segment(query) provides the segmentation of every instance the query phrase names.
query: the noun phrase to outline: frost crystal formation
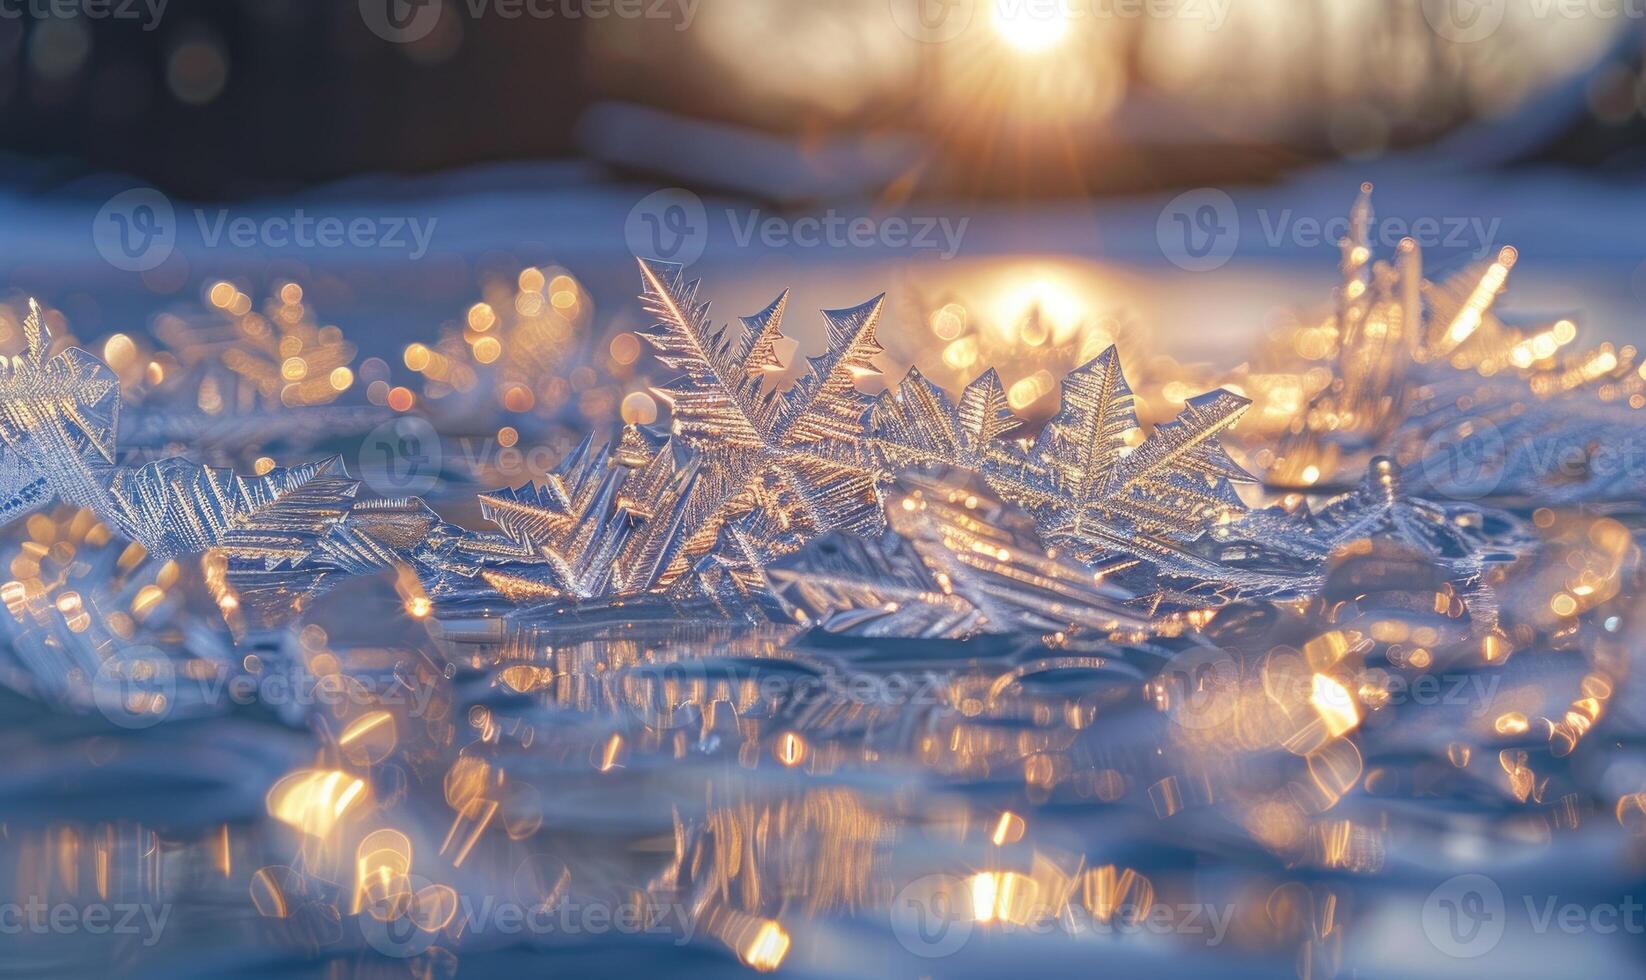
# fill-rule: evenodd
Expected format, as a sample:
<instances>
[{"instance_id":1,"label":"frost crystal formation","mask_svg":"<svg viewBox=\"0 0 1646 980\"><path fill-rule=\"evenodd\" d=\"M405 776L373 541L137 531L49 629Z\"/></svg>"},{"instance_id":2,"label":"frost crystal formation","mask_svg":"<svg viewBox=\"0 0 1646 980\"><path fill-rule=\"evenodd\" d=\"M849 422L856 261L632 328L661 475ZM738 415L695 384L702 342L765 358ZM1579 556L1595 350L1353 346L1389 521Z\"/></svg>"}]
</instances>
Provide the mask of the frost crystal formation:
<instances>
[{"instance_id":1,"label":"frost crystal formation","mask_svg":"<svg viewBox=\"0 0 1646 980\"><path fill-rule=\"evenodd\" d=\"M1246 509L1231 484L1253 479L1223 450L1217 439L1247 409L1248 401L1221 389L1189 400L1182 413L1134 445L1140 429L1116 350L1112 347L1065 379L1061 410L1026 449L999 437L1012 428L998 378L991 371L969 386L956 407L942 391L915 373L878 400L869 418L869 439L887 459L906 465L938 463L976 468L1000 496L1030 512L1046 541L1066 547L1087 559L1112 551L1151 559L1170 555L1194 564L1178 543Z\"/></svg>"},{"instance_id":2,"label":"frost crystal formation","mask_svg":"<svg viewBox=\"0 0 1646 980\"><path fill-rule=\"evenodd\" d=\"M130 468L115 463L119 383L106 364L73 347L52 355L38 312L27 321L27 351L0 367L0 506L13 517L58 497L84 508L157 559L212 551L245 606L277 618L350 577L399 566L424 602L532 614L641 598L660 605L759 617L774 615L880 635L960 636L982 631L1145 630L1154 616L1251 596L1298 596L1316 587L1329 556L1361 536L1392 537L1439 561L1460 581L1479 577L1482 556L1515 536L1513 520L1409 498L1406 486L1436 483L1432 454L1404 467L1393 458L1372 461L1363 486L1311 510L1302 500L1249 512L1234 486L1253 480L1220 443L1250 403L1223 388L1187 400L1177 418L1144 431L1114 347L1065 378L1060 411L1031 439L1020 439L999 376L988 370L955 399L914 370L877 398L858 391L858 379L873 374L882 299L825 314L828 343L792 384L778 383L787 293L736 327L714 325L697 289L674 265L642 261L643 302L656 321L641 334L678 377L659 390L673 413L666 433L632 425L606 446L587 441L540 481L480 494L477 503L491 530L459 528L418 498L368 499L335 458L247 477L175 457ZM1424 307L1413 292L1409 255L1399 273L1346 249L1337 377L1269 469L1271 478L1309 453L1345 463L1402 435L1391 419L1412 405L1444 418L1437 382L1417 386L1396 356L1426 317L1422 358L1490 358L1476 348L1505 330L1487 315L1502 278L1490 268L1474 290L1431 287ZM1354 225L1363 236L1370 202L1362 201Z\"/></svg>"},{"instance_id":3,"label":"frost crystal formation","mask_svg":"<svg viewBox=\"0 0 1646 980\"><path fill-rule=\"evenodd\" d=\"M1389 456L1404 465L1409 483L1425 494L1452 499L1501 498L1532 499L1551 504L1634 500L1646 495L1646 469L1633 462L1646 457L1646 376L1633 348L1604 344L1587 352L1562 352L1578 333L1570 319L1552 319L1527 327L1512 326L1496 309L1519 257L1511 247L1438 283L1424 280L1421 254L1415 240L1402 241L1393 263L1373 261L1368 234L1372 218L1369 186L1356 203L1343 249L1343 279L1330 329L1338 341L1332 382L1294 423L1265 476L1276 485L1302 488L1355 481L1373 455Z\"/></svg>"}]
</instances>

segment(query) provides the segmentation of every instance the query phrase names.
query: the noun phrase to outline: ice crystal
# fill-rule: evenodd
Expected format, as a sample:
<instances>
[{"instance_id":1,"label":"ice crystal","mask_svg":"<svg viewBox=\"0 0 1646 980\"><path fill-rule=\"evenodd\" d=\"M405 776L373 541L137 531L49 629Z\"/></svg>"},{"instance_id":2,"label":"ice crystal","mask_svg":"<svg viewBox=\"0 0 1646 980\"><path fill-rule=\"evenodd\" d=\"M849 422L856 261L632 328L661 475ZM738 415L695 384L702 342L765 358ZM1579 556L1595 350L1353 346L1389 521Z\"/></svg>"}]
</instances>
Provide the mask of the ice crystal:
<instances>
[{"instance_id":1,"label":"ice crystal","mask_svg":"<svg viewBox=\"0 0 1646 980\"><path fill-rule=\"evenodd\" d=\"M889 467L955 466L982 473L992 459L1005 459L1005 448L1000 441L1017 427L1019 421L1012 415L999 375L991 368L965 387L958 404L951 402L946 392L915 369L911 369L898 386L881 394L874 402L867 422L870 444Z\"/></svg>"},{"instance_id":2,"label":"ice crystal","mask_svg":"<svg viewBox=\"0 0 1646 980\"><path fill-rule=\"evenodd\" d=\"M22 454L11 452L0 452L0 523L5 523L29 513L42 506L52 498L52 492L49 483L32 468Z\"/></svg>"},{"instance_id":3,"label":"ice crystal","mask_svg":"<svg viewBox=\"0 0 1646 980\"><path fill-rule=\"evenodd\" d=\"M871 399L855 388L858 377L875 373L871 360L882 351L875 338L883 296L851 309L827 311L827 350L809 359L808 371L786 390L773 385L767 375L782 367L777 351L787 292L757 315L743 318L741 334L711 325L707 304L698 302L698 282L685 282L677 265L641 260L645 306L659 321L640 335L653 345L659 360L682 376L659 391L671 406L673 434L700 456L700 472L684 502L678 542L667 545L662 583L667 584L715 547L727 522L760 510L781 530L810 535L835 530L876 532L881 520L878 488L882 475L866 463L861 447L862 419Z\"/></svg>"},{"instance_id":4,"label":"ice crystal","mask_svg":"<svg viewBox=\"0 0 1646 980\"><path fill-rule=\"evenodd\" d=\"M342 476L316 493L299 492L239 524L221 543L233 560L231 580L253 604L264 610L277 610L283 602L303 604L332 587L338 579L404 564L415 572L430 599L498 605L613 599L656 590L667 546L676 539L695 465L678 468L670 445L632 428L620 443L595 449L588 439L541 482L480 494L480 514L496 526L496 531L470 531L445 522L420 499L355 500L359 484Z\"/></svg>"},{"instance_id":5,"label":"ice crystal","mask_svg":"<svg viewBox=\"0 0 1646 980\"><path fill-rule=\"evenodd\" d=\"M1524 526L1507 513L1466 503L1436 502L1412 496L1404 470L1392 458L1375 457L1357 488L1328 499L1312 510L1303 502L1253 511L1237 521L1212 529L1206 537L1211 555L1228 569L1225 578L1238 582L1242 574L1259 573L1273 585L1288 585L1290 591L1304 592L1318 585L1318 577L1331 555L1366 540L1390 541L1433 563L1459 582L1477 576L1488 561L1508 559L1527 545Z\"/></svg>"},{"instance_id":6,"label":"ice crystal","mask_svg":"<svg viewBox=\"0 0 1646 980\"><path fill-rule=\"evenodd\" d=\"M1013 440L1017 425L997 374L986 371L955 400L915 371L877 398L857 391L857 378L872 372L881 300L826 313L827 349L789 386L775 384L786 294L735 329L717 327L675 266L643 261L644 301L658 321L642 334L680 377L661 391L673 409L668 433L630 425L618 441L598 448L590 438L541 481L484 493L476 501L491 530L458 528L417 498L367 500L336 458L247 477L175 457L133 468L113 465L118 381L98 359L72 348L49 359L42 321L30 318L27 354L12 360L1 378L4 506L15 514L59 493L161 559L212 550L223 568L222 586L265 615L299 609L343 579L399 566L424 599L487 609L644 601L758 617L779 611L858 631L952 636L985 630L1137 629L1148 616L1254 596L1297 596L1316 588L1328 557L1360 540L1386 537L1443 562L1458 580L1476 577L1493 548L1513 552L1513 521L1409 497L1412 468L1377 459L1363 486L1312 511L1300 501L1249 513L1232 484L1251 479L1219 443L1250 403L1222 388L1190 399L1177 417L1144 433L1116 350L1111 347L1064 379L1060 410L1033 439ZM1415 307L1393 274L1347 249L1340 378L1320 404L1368 447L1386 439L1392 385L1402 409L1433 395L1404 387L1389 345L1404 349ZM1448 308L1445 336L1457 335L1473 299Z\"/></svg>"},{"instance_id":7,"label":"ice crystal","mask_svg":"<svg viewBox=\"0 0 1646 980\"><path fill-rule=\"evenodd\" d=\"M228 633L204 591L194 587L200 578L192 566L183 568L129 545L87 509L60 503L7 528L0 537L0 559L20 577L0 590L0 684L47 699L121 714L146 711L169 713L202 688L173 682L192 660L208 661L213 672L237 661Z\"/></svg>"},{"instance_id":8,"label":"ice crystal","mask_svg":"<svg viewBox=\"0 0 1646 980\"><path fill-rule=\"evenodd\" d=\"M478 536L464 542L461 549L484 557L488 566L478 574L500 593L514 600L618 596L648 591L660 582L685 515L684 505L698 472L695 461L679 462L670 443L650 448L640 430L631 429L622 443L593 450L587 439L541 484L496 491L479 496L483 515L501 530L503 542Z\"/></svg>"},{"instance_id":9,"label":"ice crystal","mask_svg":"<svg viewBox=\"0 0 1646 980\"><path fill-rule=\"evenodd\" d=\"M1465 504L1434 502L1412 497L1403 485L1402 468L1391 458L1379 457L1373 459L1360 488L1326 502L1312 515L1311 530L1329 552L1356 541L1374 539L1393 541L1433 561L1456 577L1478 573L1483 562L1513 554L1509 546L1523 533L1519 523L1504 513Z\"/></svg>"},{"instance_id":10,"label":"ice crystal","mask_svg":"<svg viewBox=\"0 0 1646 980\"><path fill-rule=\"evenodd\" d=\"M108 493L111 504L98 514L128 538L142 543L150 554L166 557L198 553L221 544L226 534L275 507L283 498L320 477L346 477L339 458L334 457L288 469L278 467L259 477L241 477L226 469L209 467L175 457L112 472ZM329 494L336 484L328 479L323 485Z\"/></svg>"},{"instance_id":11,"label":"ice crystal","mask_svg":"<svg viewBox=\"0 0 1646 980\"><path fill-rule=\"evenodd\" d=\"M33 301L24 324L25 352L0 363L0 439L7 460L0 469L0 510L10 517L42 504L54 493L78 505L96 509L105 504L104 475L113 465L121 394L116 376L103 362L85 351L71 346L49 357L50 331Z\"/></svg>"},{"instance_id":12,"label":"ice crystal","mask_svg":"<svg viewBox=\"0 0 1646 980\"><path fill-rule=\"evenodd\" d=\"M244 516L223 534L217 548L227 561L228 582L263 621L280 621L347 579L397 567L406 569L422 580L419 590L426 598L432 595L468 596L481 567L481 556L464 548L489 539L448 523L419 498L357 499L360 484L346 476L339 467L316 475L291 488L272 504Z\"/></svg>"},{"instance_id":13,"label":"ice crystal","mask_svg":"<svg viewBox=\"0 0 1646 980\"><path fill-rule=\"evenodd\" d=\"M1646 492L1646 428L1641 425L1646 389L1633 349L1602 345L1588 352L1561 354L1578 334L1571 320L1553 319L1525 329L1510 325L1496 311L1519 255L1510 247L1437 283L1423 279L1421 252L1413 239L1401 242L1393 265L1373 259L1366 232L1371 222L1370 188L1365 186L1351 214L1351 233L1343 243L1343 280L1330 330L1338 340L1332 381L1297 420L1268 460L1266 479L1287 488L1346 484L1377 454L1398 459L1406 468L1408 481L1423 492L1452 499L1497 496L1532 497L1552 503L1636 499Z\"/></svg>"},{"instance_id":14,"label":"ice crystal","mask_svg":"<svg viewBox=\"0 0 1646 980\"><path fill-rule=\"evenodd\" d=\"M0 367L0 439L4 439L9 499L3 506L14 510L42 503L52 494L90 510L128 539L140 542L150 554L163 558L199 552L220 544L226 532L316 477L341 474L341 465L335 458L250 478L174 457L134 467L116 466L116 435L121 394L118 380L106 363L74 346L48 358L49 332L36 306L25 323L26 351Z\"/></svg>"},{"instance_id":15,"label":"ice crystal","mask_svg":"<svg viewBox=\"0 0 1646 980\"><path fill-rule=\"evenodd\" d=\"M1413 391L1406 416L1387 442L1387 452L1414 463L1411 468L1426 492L1451 498L1509 497L1551 504L1638 500L1646 494L1646 387L1636 365L1609 347L1565 358L1557 368L1528 377L1485 378L1463 373L1437 379Z\"/></svg>"},{"instance_id":16,"label":"ice crystal","mask_svg":"<svg viewBox=\"0 0 1646 980\"><path fill-rule=\"evenodd\" d=\"M878 636L962 637L980 632L1053 632L1076 626L1106 631L1144 626L1142 614L1123 605L1134 595L1085 564L1044 546L1027 515L1001 500L976 478L962 473L941 477L911 476L897 482L887 504L888 531L875 540L845 533L828 534L765 569L775 595L791 614L832 631Z\"/></svg>"},{"instance_id":17,"label":"ice crystal","mask_svg":"<svg viewBox=\"0 0 1646 980\"><path fill-rule=\"evenodd\" d=\"M992 371L967 387L958 405L915 371L877 401L868 417L869 438L883 458L905 465L939 463L978 469L999 495L1029 510L1045 539L1088 559L1111 551L1151 558L1180 552L1175 543L1245 509L1231 483L1252 479L1222 448L1217 437L1237 421L1250 402L1222 389L1190 399L1181 414L1134 445L1140 430L1116 350L1111 347L1064 379L1062 408L1026 449L1000 437L1014 426Z\"/></svg>"}]
</instances>

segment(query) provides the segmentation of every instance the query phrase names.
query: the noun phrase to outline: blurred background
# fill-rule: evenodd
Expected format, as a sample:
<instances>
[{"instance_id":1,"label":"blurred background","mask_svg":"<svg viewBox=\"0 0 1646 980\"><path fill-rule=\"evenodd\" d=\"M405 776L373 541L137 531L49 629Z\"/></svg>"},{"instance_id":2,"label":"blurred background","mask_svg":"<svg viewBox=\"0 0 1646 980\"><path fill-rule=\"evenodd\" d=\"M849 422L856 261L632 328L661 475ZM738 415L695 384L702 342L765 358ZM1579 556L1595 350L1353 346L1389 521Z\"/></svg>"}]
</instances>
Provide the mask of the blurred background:
<instances>
[{"instance_id":1,"label":"blurred background","mask_svg":"<svg viewBox=\"0 0 1646 980\"><path fill-rule=\"evenodd\" d=\"M1514 243L1523 254L1511 307L1573 315L1591 338L1642 339L1646 93L1641 42L1646 6L1622 0L353 0L15 0L0 11L0 276L15 298L4 322L15 345L19 295L36 294L79 339L132 338L129 385L140 384L171 335L244 347L273 304L344 346L266 333L255 397L290 406L359 398L398 412L492 388L505 409L589 419L656 417L637 321L632 254L691 262L723 316L752 312L789 285L799 312L891 293L887 369L917 365L951 388L996 365L1028 415L1050 413L1057 377L1113 339L1132 338L1132 359L1166 357L1160 376L1225 372L1248 361L1270 324L1326 302L1345 214L1361 181L1376 182L1382 249L1412 232L1442 273ZM281 347L327 351L287 378ZM790 328L803 347L817 339L817 317L798 312ZM315 237L322 218L364 232Z\"/></svg>"},{"instance_id":2,"label":"blurred background","mask_svg":"<svg viewBox=\"0 0 1646 980\"><path fill-rule=\"evenodd\" d=\"M44 190L86 173L118 170L188 198L240 199L368 173L427 173L502 161L593 159L619 172L798 201L854 189L887 200L920 196L1009 198L1133 192L1185 184L1268 179L1331 158L1365 160L1433 144L1474 125L1510 122L1517 137L1459 159L1498 164L1549 162L1617 170L1641 164L1640 76L1628 36L1637 25L1626 3L1531 4L1528 0L1339 0L720 0L110 0L107 15L51 16L49 6L19 0L0 32L6 148L35 164L28 186ZM716 152L729 138L793 152L795 173L764 173L759 160Z\"/></svg>"}]
</instances>

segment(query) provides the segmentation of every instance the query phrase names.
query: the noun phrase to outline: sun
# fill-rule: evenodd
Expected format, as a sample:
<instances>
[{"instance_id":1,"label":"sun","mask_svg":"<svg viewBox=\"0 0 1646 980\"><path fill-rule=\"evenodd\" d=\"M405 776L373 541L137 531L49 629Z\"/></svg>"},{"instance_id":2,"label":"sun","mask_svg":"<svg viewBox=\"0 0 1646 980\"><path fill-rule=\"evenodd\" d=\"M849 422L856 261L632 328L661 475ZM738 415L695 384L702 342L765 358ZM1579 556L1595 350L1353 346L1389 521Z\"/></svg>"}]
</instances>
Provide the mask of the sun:
<instances>
[{"instance_id":1,"label":"sun","mask_svg":"<svg viewBox=\"0 0 1646 980\"><path fill-rule=\"evenodd\" d=\"M1069 29L1068 12L1063 3L1034 3L1027 0L998 0L992 5L992 25L997 35L1010 46L1024 53L1037 53L1051 48L1063 39Z\"/></svg>"}]
</instances>

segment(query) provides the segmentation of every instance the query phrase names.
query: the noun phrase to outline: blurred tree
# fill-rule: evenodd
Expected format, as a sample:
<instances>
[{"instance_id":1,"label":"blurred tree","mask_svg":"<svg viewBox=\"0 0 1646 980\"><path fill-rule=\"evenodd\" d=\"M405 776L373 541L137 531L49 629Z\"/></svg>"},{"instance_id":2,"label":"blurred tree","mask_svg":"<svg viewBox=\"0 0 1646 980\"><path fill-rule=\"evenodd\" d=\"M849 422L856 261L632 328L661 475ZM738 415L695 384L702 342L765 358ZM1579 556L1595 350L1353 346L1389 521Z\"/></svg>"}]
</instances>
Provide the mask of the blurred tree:
<instances>
[{"instance_id":1,"label":"blurred tree","mask_svg":"<svg viewBox=\"0 0 1646 980\"><path fill-rule=\"evenodd\" d=\"M432 31L408 44L385 39L369 28L366 4L351 0L114 0L122 16L31 17L33 5L7 6L14 14L0 19L0 149L72 157L95 169L126 171L188 197L231 197L371 171L420 172L480 161L564 155L572 148L572 126L585 100L580 87L579 19L472 17L461 0L409 0L441 6ZM415 11L405 0L368 0Z\"/></svg>"}]
</instances>

